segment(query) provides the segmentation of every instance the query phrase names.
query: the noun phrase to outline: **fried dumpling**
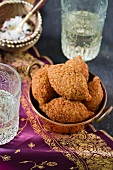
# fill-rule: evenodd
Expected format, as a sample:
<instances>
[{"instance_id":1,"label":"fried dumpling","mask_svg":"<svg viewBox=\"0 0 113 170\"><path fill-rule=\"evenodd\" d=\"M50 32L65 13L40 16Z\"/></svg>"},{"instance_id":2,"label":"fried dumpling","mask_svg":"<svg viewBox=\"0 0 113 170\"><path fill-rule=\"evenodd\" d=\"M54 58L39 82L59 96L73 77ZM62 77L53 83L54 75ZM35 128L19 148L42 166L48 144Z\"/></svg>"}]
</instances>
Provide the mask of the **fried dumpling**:
<instances>
[{"instance_id":1,"label":"fried dumpling","mask_svg":"<svg viewBox=\"0 0 113 170\"><path fill-rule=\"evenodd\" d=\"M99 77L95 76L97 77L94 77L93 81L89 82L88 85L89 92L92 97L92 99L88 101L85 101L84 103L88 110L95 112L98 110L99 106L100 105L103 98L103 92Z\"/></svg>"},{"instance_id":2,"label":"fried dumpling","mask_svg":"<svg viewBox=\"0 0 113 170\"><path fill-rule=\"evenodd\" d=\"M50 83L54 90L61 96L67 99L72 100L76 100L80 101L84 100L89 101L91 99L91 95L89 93L87 84L86 79L80 72L76 72L74 68L65 64L56 64L58 65L53 65L48 68L48 75Z\"/></svg>"},{"instance_id":3,"label":"fried dumpling","mask_svg":"<svg viewBox=\"0 0 113 170\"><path fill-rule=\"evenodd\" d=\"M92 117L93 117L94 113L95 112L88 111L86 107L81 102L77 101L76 102L64 99L63 97L59 97L59 98L52 99L50 102L40 106L41 110L46 113L46 114L51 120L56 121L62 123L75 123L82 122Z\"/></svg>"},{"instance_id":4,"label":"fried dumpling","mask_svg":"<svg viewBox=\"0 0 113 170\"><path fill-rule=\"evenodd\" d=\"M83 61L81 56L78 56L78 57L68 60L67 60L65 64L69 65L67 66L71 66L75 69L76 73L77 71L81 73L85 76L87 82L89 78L89 72L88 65Z\"/></svg>"},{"instance_id":5,"label":"fried dumpling","mask_svg":"<svg viewBox=\"0 0 113 170\"><path fill-rule=\"evenodd\" d=\"M49 101L54 97L56 96L56 92L54 90L51 86L49 82L47 71L47 68L50 66L48 65L44 66L43 68L41 68L35 72L35 73L32 77L32 93L34 97L39 103L39 104L43 104Z\"/></svg>"}]
</instances>

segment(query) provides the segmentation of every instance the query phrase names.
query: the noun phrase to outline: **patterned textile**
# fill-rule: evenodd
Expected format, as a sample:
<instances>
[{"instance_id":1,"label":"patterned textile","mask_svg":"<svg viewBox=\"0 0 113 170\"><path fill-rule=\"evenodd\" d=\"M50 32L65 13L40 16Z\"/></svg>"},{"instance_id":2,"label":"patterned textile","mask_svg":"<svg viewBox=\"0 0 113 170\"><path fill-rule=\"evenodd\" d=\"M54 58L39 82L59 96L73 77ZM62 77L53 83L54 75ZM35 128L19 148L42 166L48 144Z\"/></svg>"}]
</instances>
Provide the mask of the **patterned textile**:
<instances>
[{"instance_id":1,"label":"patterned textile","mask_svg":"<svg viewBox=\"0 0 113 170\"><path fill-rule=\"evenodd\" d=\"M32 108L30 104L28 95L31 82L30 78L26 74L27 67L33 62L40 60L45 63L52 64L51 60L46 57L39 57L38 50L34 47L28 51L18 54L11 54L6 52L0 51L0 62L8 64L16 69L20 73L22 80L22 87L20 113L20 121L19 130L17 135L12 141L7 144L0 146L0 170L30 170L41 169L52 170L50 169L57 170L109 170L113 170L113 138L105 132L101 130L97 132L91 124L84 130L78 133L67 135L59 134L51 132L45 129L43 123L42 125L36 114ZM36 69L35 67L33 71Z\"/></svg>"}]
</instances>

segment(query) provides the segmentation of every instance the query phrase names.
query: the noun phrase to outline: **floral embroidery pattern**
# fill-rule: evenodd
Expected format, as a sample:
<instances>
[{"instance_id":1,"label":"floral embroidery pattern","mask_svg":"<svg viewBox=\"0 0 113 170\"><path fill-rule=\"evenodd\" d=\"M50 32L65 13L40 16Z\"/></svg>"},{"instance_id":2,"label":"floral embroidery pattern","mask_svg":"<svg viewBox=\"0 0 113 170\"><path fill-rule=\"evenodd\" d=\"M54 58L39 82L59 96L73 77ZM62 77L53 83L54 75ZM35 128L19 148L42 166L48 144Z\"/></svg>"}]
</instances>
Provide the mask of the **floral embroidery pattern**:
<instances>
[{"instance_id":1,"label":"floral embroidery pattern","mask_svg":"<svg viewBox=\"0 0 113 170\"><path fill-rule=\"evenodd\" d=\"M22 126L24 127L19 127L19 129L17 135L19 135L24 129L26 127L29 120L28 118L24 119L26 118L22 118L19 120L24 122L26 123Z\"/></svg>"},{"instance_id":2,"label":"floral embroidery pattern","mask_svg":"<svg viewBox=\"0 0 113 170\"><path fill-rule=\"evenodd\" d=\"M0 155L0 157L1 157L3 161L7 161L11 160L11 156L5 155L4 156Z\"/></svg>"},{"instance_id":3,"label":"floral embroidery pattern","mask_svg":"<svg viewBox=\"0 0 113 170\"><path fill-rule=\"evenodd\" d=\"M3 62L10 65L18 71L22 78L26 77L26 71L28 66L32 63L38 60L36 59L38 58L33 57L30 53L26 52L22 53L17 53L11 54L13 53L8 53L2 52L2 56L0 58L0 62ZM34 69L33 72L35 71Z\"/></svg>"},{"instance_id":4,"label":"floral embroidery pattern","mask_svg":"<svg viewBox=\"0 0 113 170\"><path fill-rule=\"evenodd\" d=\"M34 145L36 144L33 144L32 142L29 144L28 145L31 149L36 146Z\"/></svg>"},{"instance_id":5,"label":"floral embroidery pattern","mask_svg":"<svg viewBox=\"0 0 113 170\"><path fill-rule=\"evenodd\" d=\"M20 149L19 149L15 151L15 154L20 153Z\"/></svg>"},{"instance_id":6,"label":"floral embroidery pattern","mask_svg":"<svg viewBox=\"0 0 113 170\"><path fill-rule=\"evenodd\" d=\"M75 167L72 167L68 170L77 170L79 168Z\"/></svg>"},{"instance_id":7,"label":"floral embroidery pattern","mask_svg":"<svg viewBox=\"0 0 113 170\"><path fill-rule=\"evenodd\" d=\"M29 169L32 170L36 168L41 169L47 168L45 167L49 166L47 167L52 167L57 166L57 163L55 162L49 162L45 161L40 164L37 165L36 162L32 161L23 161L19 163L24 163L24 164L28 163L32 163L34 165Z\"/></svg>"}]
</instances>

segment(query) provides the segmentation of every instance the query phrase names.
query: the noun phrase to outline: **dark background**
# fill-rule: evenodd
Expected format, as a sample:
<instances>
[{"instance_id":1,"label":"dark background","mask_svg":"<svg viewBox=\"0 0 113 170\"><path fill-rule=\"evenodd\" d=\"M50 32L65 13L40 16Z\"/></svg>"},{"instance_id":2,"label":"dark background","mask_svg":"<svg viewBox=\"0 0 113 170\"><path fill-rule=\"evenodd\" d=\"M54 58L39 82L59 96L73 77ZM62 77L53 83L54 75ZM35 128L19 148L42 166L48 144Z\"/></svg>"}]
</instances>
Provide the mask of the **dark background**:
<instances>
[{"instance_id":1,"label":"dark background","mask_svg":"<svg viewBox=\"0 0 113 170\"><path fill-rule=\"evenodd\" d=\"M43 29L41 37L36 46L39 51L41 55L45 55L47 56L56 64L65 62L67 59L63 54L61 48L61 0L48 0L45 5L40 11L41 14L43 19ZM113 0L109 0L108 3L108 7L106 19L103 32L103 36L102 43L99 54L98 55L94 60L87 62L88 66L89 66L89 70L99 76L105 86L107 91L108 99L106 107L113 105ZM104 130L112 136L113 136L113 110L109 115L105 116L107 117L99 123L95 123L94 125L97 129L102 130L100 129Z\"/></svg>"}]
</instances>

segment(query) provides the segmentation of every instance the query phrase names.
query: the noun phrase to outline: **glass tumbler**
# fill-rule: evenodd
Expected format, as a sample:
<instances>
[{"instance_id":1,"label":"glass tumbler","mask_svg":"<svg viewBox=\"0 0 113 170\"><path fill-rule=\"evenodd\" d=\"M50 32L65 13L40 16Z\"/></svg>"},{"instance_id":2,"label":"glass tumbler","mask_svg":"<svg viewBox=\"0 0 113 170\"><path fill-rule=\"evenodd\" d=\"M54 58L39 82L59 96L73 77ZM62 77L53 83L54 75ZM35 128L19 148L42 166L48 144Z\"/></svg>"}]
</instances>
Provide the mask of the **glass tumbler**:
<instances>
[{"instance_id":1,"label":"glass tumbler","mask_svg":"<svg viewBox=\"0 0 113 170\"><path fill-rule=\"evenodd\" d=\"M84 61L89 61L95 58L98 54L99 53L102 39L102 35L104 23L105 21L107 8L108 4L108 0L61 0L62 14L62 29L61 38L62 50L65 56L69 59L75 58L76 56L80 55Z\"/></svg>"},{"instance_id":2,"label":"glass tumbler","mask_svg":"<svg viewBox=\"0 0 113 170\"><path fill-rule=\"evenodd\" d=\"M2 145L11 141L16 135L18 130L19 124L19 110L20 104L21 86L21 80L20 76L16 70L9 66L5 64L1 63L0 64L0 145Z\"/></svg>"}]
</instances>

